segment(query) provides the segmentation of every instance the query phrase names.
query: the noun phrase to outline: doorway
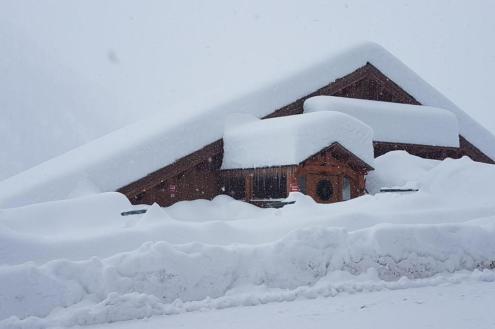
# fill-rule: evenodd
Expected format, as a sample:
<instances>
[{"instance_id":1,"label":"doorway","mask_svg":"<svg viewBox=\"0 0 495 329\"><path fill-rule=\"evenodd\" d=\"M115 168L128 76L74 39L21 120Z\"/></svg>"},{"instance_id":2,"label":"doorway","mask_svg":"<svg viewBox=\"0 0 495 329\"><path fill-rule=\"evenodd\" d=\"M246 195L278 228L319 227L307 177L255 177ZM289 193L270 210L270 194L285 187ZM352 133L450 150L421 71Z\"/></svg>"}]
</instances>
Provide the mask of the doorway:
<instances>
[{"instance_id":1,"label":"doorway","mask_svg":"<svg viewBox=\"0 0 495 329\"><path fill-rule=\"evenodd\" d=\"M339 176L334 175L322 174L307 174L307 194L311 196L316 202L323 203L330 203L340 201L341 197L341 190L339 182Z\"/></svg>"}]
</instances>

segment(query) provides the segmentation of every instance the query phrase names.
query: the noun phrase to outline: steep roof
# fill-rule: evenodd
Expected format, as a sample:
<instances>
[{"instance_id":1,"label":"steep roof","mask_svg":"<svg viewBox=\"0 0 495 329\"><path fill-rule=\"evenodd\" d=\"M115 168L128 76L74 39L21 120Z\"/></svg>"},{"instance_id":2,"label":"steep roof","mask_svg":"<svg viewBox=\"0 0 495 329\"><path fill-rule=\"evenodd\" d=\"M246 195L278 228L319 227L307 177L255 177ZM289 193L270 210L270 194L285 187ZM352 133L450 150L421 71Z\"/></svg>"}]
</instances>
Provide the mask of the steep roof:
<instances>
[{"instance_id":1,"label":"steep roof","mask_svg":"<svg viewBox=\"0 0 495 329\"><path fill-rule=\"evenodd\" d=\"M231 113L249 113L258 117L262 117L281 107L298 99L339 78L344 76L369 63L373 65L422 104L446 109L457 116L460 133L469 141L490 157L495 159L495 137L381 46L371 43L366 43L343 50L338 51L327 59L295 74L280 78L267 85L259 86L243 96L235 99L226 98L223 103L206 103L200 115L183 115L178 119L172 119L167 115L150 118L121 129L50 160L4 181L0 182L0 207L14 207L32 203L65 198L82 186L91 186L101 191L113 191L179 159L222 137L225 117ZM177 112L185 111L185 109L177 108Z\"/></svg>"},{"instance_id":2,"label":"steep roof","mask_svg":"<svg viewBox=\"0 0 495 329\"><path fill-rule=\"evenodd\" d=\"M374 141L452 147L459 147L459 130L457 117L449 111L429 106L404 104L329 96L316 96L306 100L304 104L304 112L315 113L322 111L338 112L347 114L360 120L371 127L374 133Z\"/></svg>"},{"instance_id":3,"label":"steep roof","mask_svg":"<svg viewBox=\"0 0 495 329\"><path fill-rule=\"evenodd\" d=\"M335 112L316 112L312 113L295 115L262 120L255 120L227 126L223 135L224 151L222 169L233 169L254 168L289 165L295 165L300 163L321 150L335 143L339 143L364 162L372 167L374 158L373 151L373 132L371 128L360 121L346 114Z\"/></svg>"}]
</instances>

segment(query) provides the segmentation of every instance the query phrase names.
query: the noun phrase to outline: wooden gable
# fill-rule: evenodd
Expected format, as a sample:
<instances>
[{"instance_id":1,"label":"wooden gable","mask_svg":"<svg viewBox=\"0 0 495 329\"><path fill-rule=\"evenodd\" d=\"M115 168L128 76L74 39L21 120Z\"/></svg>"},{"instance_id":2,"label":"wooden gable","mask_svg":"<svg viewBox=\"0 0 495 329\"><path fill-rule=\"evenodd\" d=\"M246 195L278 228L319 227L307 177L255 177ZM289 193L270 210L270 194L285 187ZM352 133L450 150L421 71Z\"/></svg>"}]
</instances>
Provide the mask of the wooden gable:
<instances>
[{"instance_id":1,"label":"wooden gable","mask_svg":"<svg viewBox=\"0 0 495 329\"><path fill-rule=\"evenodd\" d=\"M369 171L374 169L344 147L338 143L334 143L310 157L301 163L292 175L294 181L300 181L303 177L305 188L304 193L311 196L317 202L329 203L343 201L344 180L347 178L350 184L350 198L354 198L365 194L365 177ZM316 192L318 182L323 179L329 180L335 192L329 200L319 200L318 196Z\"/></svg>"}]
</instances>

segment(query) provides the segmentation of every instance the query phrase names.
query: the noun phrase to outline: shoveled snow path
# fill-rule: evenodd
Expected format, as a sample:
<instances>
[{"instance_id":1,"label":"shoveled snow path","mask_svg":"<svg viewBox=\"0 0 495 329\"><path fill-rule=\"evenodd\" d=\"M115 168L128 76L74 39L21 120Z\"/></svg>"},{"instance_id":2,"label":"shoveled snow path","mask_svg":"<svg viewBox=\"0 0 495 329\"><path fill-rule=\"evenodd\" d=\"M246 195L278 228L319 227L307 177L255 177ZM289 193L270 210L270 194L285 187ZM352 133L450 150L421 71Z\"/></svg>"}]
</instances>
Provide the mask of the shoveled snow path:
<instances>
[{"instance_id":1,"label":"shoveled snow path","mask_svg":"<svg viewBox=\"0 0 495 329\"><path fill-rule=\"evenodd\" d=\"M385 290L352 294L342 294L335 297L298 300L291 302L276 303L247 307L242 307L155 317L143 320L137 320L87 327L93 329L183 328L188 329L224 329L282 328L286 329L297 328L367 328L394 329L398 327L403 329L416 328L443 328L456 329L475 328L479 329L495 327L495 318L492 313L495 300L495 282L472 281L459 283L447 283L442 285L396 290Z\"/></svg>"}]
</instances>

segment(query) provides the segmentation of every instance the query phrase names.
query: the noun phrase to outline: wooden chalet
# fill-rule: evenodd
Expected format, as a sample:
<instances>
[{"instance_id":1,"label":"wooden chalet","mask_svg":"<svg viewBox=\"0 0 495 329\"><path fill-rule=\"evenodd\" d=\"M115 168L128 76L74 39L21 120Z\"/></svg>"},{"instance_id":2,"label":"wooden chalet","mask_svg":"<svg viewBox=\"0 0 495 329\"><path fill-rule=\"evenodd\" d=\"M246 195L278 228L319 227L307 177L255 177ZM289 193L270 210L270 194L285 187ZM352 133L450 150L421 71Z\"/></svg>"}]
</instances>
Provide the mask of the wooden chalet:
<instances>
[{"instance_id":1,"label":"wooden chalet","mask_svg":"<svg viewBox=\"0 0 495 329\"><path fill-rule=\"evenodd\" d=\"M290 192L301 192L310 196L316 201L322 203L331 203L350 199L362 195L365 190L365 175L374 168L369 164L373 162L372 139L373 133L372 129L356 119L345 114L333 112L317 112L292 116L250 121L231 126L224 132L224 157L220 174L220 183L222 192L236 198L262 206L270 206L281 205L281 201L287 198Z\"/></svg>"},{"instance_id":2,"label":"wooden chalet","mask_svg":"<svg viewBox=\"0 0 495 329\"><path fill-rule=\"evenodd\" d=\"M120 188L118 191L126 195L133 204L149 204L156 202L162 206L168 206L178 201L200 199L211 199L217 195L227 193L239 199L277 197L283 197L290 189L291 184L305 170L307 176L306 187L301 190L318 199L316 189L317 176L304 168L314 168L316 159L322 156L328 157L333 152L317 155L296 167L261 169L269 172L276 170L287 177L287 186L269 195L265 192L254 190L254 185L248 178L252 172L240 170L229 173L220 171L223 157L223 140L220 139L138 180ZM372 65L368 63L355 71L278 109L274 109L272 113L264 117L264 119L299 114L303 113L303 102L312 96L327 95L408 104L422 105L416 99ZM445 147L376 141L373 142L375 158L392 150L404 150L413 155L431 159L458 158L466 155L478 162L495 163L492 159L482 152L461 135L459 135L459 147ZM363 175L354 175L351 185L351 196L362 195L364 188ZM337 172L339 157L332 160L327 169L333 172L335 185L344 187L343 173ZM344 200L345 196L339 192L332 195L331 201ZM353 165L357 172L365 173L366 167L358 166L357 161ZM225 182L225 177L233 178ZM340 156L346 154L341 152Z\"/></svg>"},{"instance_id":3,"label":"wooden chalet","mask_svg":"<svg viewBox=\"0 0 495 329\"><path fill-rule=\"evenodd\" d=\"M431 159L457 158L468 155L472 160L494 164L495 155L495 137L488 131L381 46L373 43L365 43L344 49L337 49L324 60L309 66L286 68L286 74L274 77L272 81L235 95L226 95L225 99L207 98L201 103L193 102L192 109L170 108L155 117L144 119L130 126L120 129L8 179L0 182L0 206L7 208L23 206L28 204L63 199L87 185L101 192L117 191L126 195L133 204L157 202L160 206L168 206L182 200L211 199L220 194L229 193L240 199L274 198L285 195L299 181L297 188L324 202L328 191L322 182L319 189L324 198L318 197L318 182L322 179L308 170L320 164L319 172L331 176L332 189L331 202L349 198L348 186L351 197L363 193L363 174L370 169L359 165L354 156L363 160L362 156L345 145L323 145L297 162L290 161L289 167L271 164L233 170L224 167L224 122L232 113L246 113L261 119L288 117L312 111L303 106L308 99L318 96L342 99L377 101L399 104L411 104L420 111L428 112L428 106L449 112L457 122L457 130L449 136L449 143L438 143L428 140L386 139L372 139L371 154L376 157L395 150L403 150L420 157ZM265 186L273 186L265 176L278 177L285 177L276 191L256 187L256 177L264 177ZM444 120L430 120L428 128L422 128L420 119L415 131L436 131L434 123ZM375 131L381 126L356 115L349 115L365 123ZM348 185L342 167L350 178ZM354 155L342 151L339 147L344 147ZM262 172L278 172L267 176ZM406 121L400 115L398 120ZM303 175L307 180L302 184ZM364 161L372 167L372 163Z\"/></svg>"}]
</instances>

